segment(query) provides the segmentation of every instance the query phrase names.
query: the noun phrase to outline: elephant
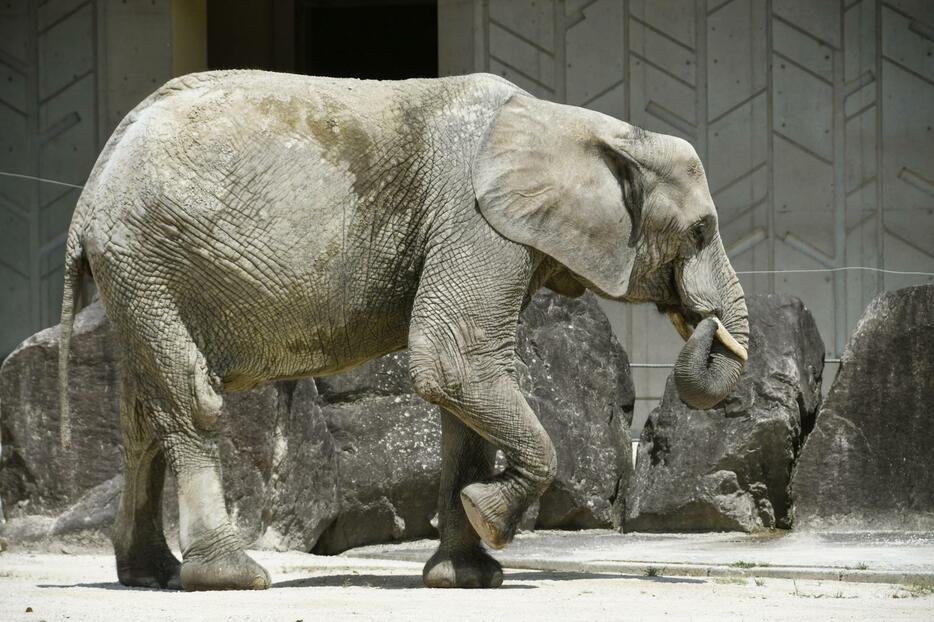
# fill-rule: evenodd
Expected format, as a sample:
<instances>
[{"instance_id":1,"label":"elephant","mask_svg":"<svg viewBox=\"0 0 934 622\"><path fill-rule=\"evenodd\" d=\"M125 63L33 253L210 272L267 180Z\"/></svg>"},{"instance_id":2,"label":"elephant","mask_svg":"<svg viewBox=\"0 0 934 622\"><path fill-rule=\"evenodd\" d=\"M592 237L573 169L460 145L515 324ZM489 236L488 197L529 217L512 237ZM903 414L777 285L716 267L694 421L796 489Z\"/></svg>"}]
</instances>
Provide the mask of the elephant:
<instances>
[{"instance_id":1,"label":"elephant","mask_svg":"<svg viewBox=\"0 0 934 622\"><path fill-rule=\"evenodd\" d=\"M504 578L500 564L487 552L510 543L524 510L548 487L556 472L555 447L517 386L514 349L518 316L535 291L544 287L573 298L589 290L607 299L657 305L686 340L673 370L682 400L698 408L711 407L731 392L745 362L749 333L744 294L720 239L715 208L700 159L688 141L647 131L595 111L541 100L498 76L486 74L398 81L340 79L244 70L195 73L168 81L127 115L105 145L76 204L66 243L59 371L62 445L70 446L67 366L71 329L86 277L92 277L124 354L120 413L126 479L112 533L118 578L123 585L195 590L268 588L271 576L249 556L225 508L217 442L224 392L245 390L264 383L338 373L390 352L408 348L412 386L419 396L440 407L442 431L438 548L424 566L423 581L429 587L498 587ZM166 468L177 480L181 563L166 544L160 510ZM495 449L502 450L508 466L494 472Z\"/></svg>"}]
</instances>

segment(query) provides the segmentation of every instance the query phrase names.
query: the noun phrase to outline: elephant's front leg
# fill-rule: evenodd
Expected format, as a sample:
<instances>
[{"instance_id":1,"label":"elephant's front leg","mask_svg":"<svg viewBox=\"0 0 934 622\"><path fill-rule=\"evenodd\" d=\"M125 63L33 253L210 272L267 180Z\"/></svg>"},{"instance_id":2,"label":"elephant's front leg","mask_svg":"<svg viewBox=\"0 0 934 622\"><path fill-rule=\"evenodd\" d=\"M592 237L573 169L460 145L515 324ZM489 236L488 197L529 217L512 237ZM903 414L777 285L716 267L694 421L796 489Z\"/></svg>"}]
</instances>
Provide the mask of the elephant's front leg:
<instances>
[{"instance_id":1,"label":"elephant's front leg","mask_svg":"<svg viewBox=\"0 0 934 622\"><path fill-rule=\"evenodd\" d=\"M536 263L529 250L497 236L482 236L467 248L447 248L427 260L413 309L409 340L411 374L416 391L424 398L454 414L464 424L504 453L508 467L493 478L468 484L459 493L468 520L484 543L493 548L503 548L513 537L525 509L549 487L556 471L556 454L550 438L524 398L515 379L515 334L519 313Z\"/></svg>"},{"instance_id":2,"label":"elephant's front leg","mask_svg":"<svg viewBox=\"0 0 934 622\"><path fill-rule=\"evenodd\" d=\"M438 549L425 565L423 572L424 583L429 587L485 588L499 586L502 582L502 568L484 549L479 538L467 519L460 497L461 490L466 486L477 481L485 481L491 477L495 455L495 448L461 422L456 416L442 408L442 461L438 513L440 540Z\"/></svg>"}]
</instances>

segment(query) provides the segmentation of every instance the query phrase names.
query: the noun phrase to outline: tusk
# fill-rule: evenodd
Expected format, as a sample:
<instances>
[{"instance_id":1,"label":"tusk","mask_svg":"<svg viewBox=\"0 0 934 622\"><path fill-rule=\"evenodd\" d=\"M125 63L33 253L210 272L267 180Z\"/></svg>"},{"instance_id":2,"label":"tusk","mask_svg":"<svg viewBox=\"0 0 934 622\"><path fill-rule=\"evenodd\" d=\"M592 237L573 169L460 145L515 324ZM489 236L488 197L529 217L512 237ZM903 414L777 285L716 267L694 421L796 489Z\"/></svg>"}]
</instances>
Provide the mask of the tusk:
<instances>
[{"instance_id":1,"label":"tusk","mask_svg":"<svg viewBox=\"0 0 934 622\"><path fill-rule=\"evenodd\" d=\"M717 317L713 316L708 316L717 323L717 327L716 336L724 346L739 357L744 363L748 358L748 354L746 349L740 344L736 340Z\"/></svg>"},{"instance_id":2,"label":"tusk","mask_svg":"<svg viewBox=\"0 0 934 622\"><path fill-rule=\"evenodd\" d=\"M691 337L693 331L687 324L683 316L677 311L668 311L667 314L671 322L674 326L681 337L686 341Z\"/></svg>"}]
</instances>

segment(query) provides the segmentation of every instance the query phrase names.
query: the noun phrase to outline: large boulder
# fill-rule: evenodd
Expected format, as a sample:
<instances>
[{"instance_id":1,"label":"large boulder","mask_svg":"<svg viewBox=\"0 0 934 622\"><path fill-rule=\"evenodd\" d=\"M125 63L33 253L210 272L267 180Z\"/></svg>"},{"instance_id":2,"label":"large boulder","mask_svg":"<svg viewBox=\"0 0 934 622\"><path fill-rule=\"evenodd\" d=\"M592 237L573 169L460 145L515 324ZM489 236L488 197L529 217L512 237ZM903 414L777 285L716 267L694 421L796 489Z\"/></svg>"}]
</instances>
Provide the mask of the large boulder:
<instances>
[{"instance_id":1,"label":"large boulder","mask_svg":"<svg viewBox=\"0 0 934 622\"><path fill-rule=\"evenodd\" d=\"M319 397L314 380L270 384L245 393L225 395L226 428L221 436L220 444L226 502L231 516L245 541L267 548L310 550L328 524L341 513L339 469L333 441L318 403Z\"/></svg>"},{"instance_id":2,"label":"large boulder","mask_svg":"<svg viewBox=\"0 0 934 622\"><path fill-rule=\"evenodd\" d=\"M440 419L436 408L415 395L409 381L407 352L391 354L346 373L315 380L322 397L320 408L335 446L338 469L341 511L334 521L329 524L313 548L316 554L333 554L360 545L437 536L437 530L430 522L436 510L440 475Z\"/></svg>"},{"instance_id":3,"label":"large boulder","mask_svg":"<svg viewBox=\"0 0 934 622\"><path fill-rule=\"evenodd\" d=\"M332 377L276 383L225 397L221 450L228 509L246 541L262 547L287 548L333 553L364 544L433 536L440 466L440 423L437 410L414 395L409 381L407 353L401 351ZM38 514L55 517L47 533L61 534L82 529L106 530L113 518L118 490L122 484L116 360L120 357L99 304L93 304L77 316L70 372L73 446L67 453L59 448L57 381L58 328L47 329L26 341L5 361L0 380L0 432L3 441L0 492L8 518ZM554 485L543 497L537 522L545 528L618 527L631 466L628 429L634 397L627 359L592 295L573 300L545 292L532 299L518 331L518 381L558 447L559 471ZM177 515L170 483L165 511L169 523Z\"/></svg>"},{"instance_id":4,"label":"large boulder","mask_svg":"<svg viewBox=\"0 0 934 622\"><path fill-rule=\"evenodd\" d=\"M925 285L883 293L870 303L846 346L838 372L800 456L793 479L795 526L804 528L842 530L934 530L934 286Z\"/></svg>"},{"instance_id":5,"label":"large boulder","mask_svg":"<svg viewBox=\"0 0 934 622\"><path fill-rule=\"evenodd\" d=\"M632 471L630 426L632 421L635 393L627 356L613 334L608 320L591 294L573 300L551 293L542 293L534 298L524 312L517 336L517 350L522 363L519 367L520 385L556 447L558 466L556 479L540 500L536 527L548 529L585 529L621 526L627 489Z\"/></svg>"},{"instance_id":6,"label":"large boulder","mask_svg":"<svg viewBox=\"0 0 934 622\"><path fill-rule=\"evenodd\" d=\"M715 408L705 411L693 409L681 401L670 376L660 406L651 413L642 433L635 472L628 496L625 530L629 531L752 531L757 529L790 526L789 483L794 462L806 433L810 429L820 402L824 347L811 314L798 298L777 295L747 296L750 325L749 360L733 393Z\"/></svg>"},{"instance_id":7,"label":"large boulder","mask_svg":"<svg viewBox=\"0 0 934 622\"><path fill-rule=\"evenodd\" d=\"M93 304L76 316L73 330L69 393L72 407L73 446L70 451L63 451L60 440L57 376L59 330L57 326L42 331L25 340L3 363L0 369L0 435L2 439L2 453L0 459L0 497L7 515L49 513L63 510L85 493L114 476L121 468L119 416L118 347L112 338L109 323L100 304Z\"/></svg>"}]
</instances>

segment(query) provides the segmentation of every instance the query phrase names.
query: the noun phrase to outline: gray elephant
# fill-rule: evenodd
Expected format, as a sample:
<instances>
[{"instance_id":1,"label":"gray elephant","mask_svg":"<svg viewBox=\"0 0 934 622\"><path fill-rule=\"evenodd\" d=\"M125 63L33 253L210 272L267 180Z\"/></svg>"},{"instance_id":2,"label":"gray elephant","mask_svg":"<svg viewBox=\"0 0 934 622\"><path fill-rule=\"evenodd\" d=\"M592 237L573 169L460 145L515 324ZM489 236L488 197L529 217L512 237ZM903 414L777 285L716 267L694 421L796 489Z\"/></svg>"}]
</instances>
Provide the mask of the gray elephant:
<instances>
[{"instance_id":1,"label":"gray elephant","mask_svg":"<svg viewBox=\"0 0 934 622\"><path fill-rule=\"evenodd\" d=\"M644 131L598 112L539 100L491 74L382 83L236 70L189 75L167 83L128 114L108 141L78 201L67 241L60 363L62 442L69 445L67 371L70 332L83 276L91 272L125 355L121 412L126 478L113 535L119 580L124 585L197 589L267 588L271 577L247 555L225 508L216 436L223 391L240 391L271 381L337 373L389 352L409 348L412 384L419 395L442 408L442 469L439 508L440 545L424 567L424 582L431 587L495 587L503 581L501 568L480 543L499 549L511 541L522 513L548 486L557 470L554 446L516 385L514 355L516 320L532 294L542 286L573 297L589 289L609 299L657 304L687 340L674 369L682 400L701 409L719 402L736 383L746 356L748 325L743 292L725 254L702 164L687 141ZM166 465L177 478L182 564L166 545L159 508ZM502 450L509 466L494 474L494 448Z\"/></svg>"}]
</instances>

